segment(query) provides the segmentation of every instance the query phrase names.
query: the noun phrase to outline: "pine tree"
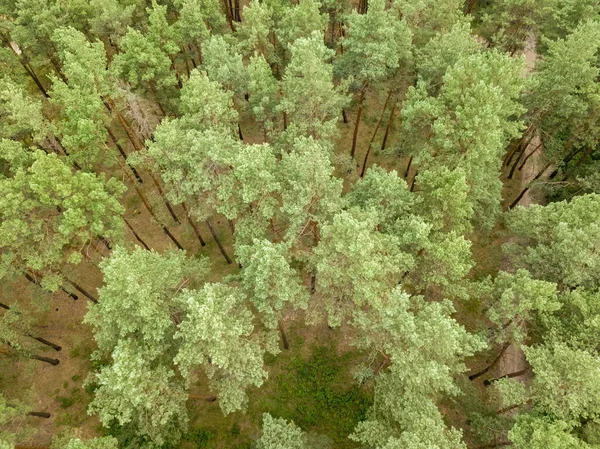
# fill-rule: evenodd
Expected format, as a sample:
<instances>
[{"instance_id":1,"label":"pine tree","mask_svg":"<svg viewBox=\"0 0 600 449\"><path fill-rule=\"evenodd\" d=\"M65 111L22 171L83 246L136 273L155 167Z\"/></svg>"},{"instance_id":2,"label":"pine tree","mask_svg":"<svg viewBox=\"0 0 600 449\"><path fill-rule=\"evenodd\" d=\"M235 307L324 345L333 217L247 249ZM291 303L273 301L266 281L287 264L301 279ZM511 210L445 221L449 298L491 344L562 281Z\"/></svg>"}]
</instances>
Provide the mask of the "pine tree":
<instances>
[{"instance_id":1,"label":"pine tree","mask_svg":"<svg viewBox=\"0 0 600 449\"><path fill-rule=\"evenodd\" d=\"M75 172L54 154L47 154L41 151L27 152L16 143L9 141L2 141L3 150L0 154L9 163L10 173L8 177L0 178L0 230L0 245L4 250L2 254L3 265L12 264L22 270L33 270L47 275L44 286L52 291L56 290L60 284L59 270L67 264L78 264L83 258L81 251L93 239L100 235L107 239L119 240L121 236L123 207L117 201L124 191L123 185L114 178L109 179L80 171Z\"/></svg>"},{"instance_id":2,"label":"pine tree","mask_svg":"<svg viewBox=\"0 0 600 449\"><path fill-rule=\"evenodd\" d=\"M298 38L290 48L292 56L290 62L287 66L281 83L282 95L279 110L284 113L284 122L288 118L290 124L287 129L287 134L291 139L298 136L311 136L316 139L330 140L337 133L336 124L338 120L339 112L346 103L344 92L344 86L333 86L333 69L327 61L334 56L334 52L326 48L320 35L315 33L310 38Z\"/></svg>"},{"instance_id":3,"label":"pine tree","mask_svg":"<svg viewBox=\"0 0 600 449\"><path fill-rule=\"evenodd\" d=\"M357 138L365 96L369 87L378 82L388 80L401 64L405 64L410 60L411 34L406 22L397 20L391 11L385 11L385 0L371 0L366 14L360 14L355 11L348 17L348 36L341 41L344 48L344 53L338 60L338 69L343 75L352 77L357 93L358 110L355 125L351 153L352 157L355 153Z\"/></svg>"},{"instance_id":4,"label":"pine tree","mask_svg":"<svg viewBox=\"0 0 600 449\"><path fill-rule=\"evenodd\" d=\"M598 285L600 273L596 252L599 229L596 218L600 205L600 195L590 194L573 198L570 202L552 203L546 206L532 205L527 208L518 207L508 214L507 223L509 230L521 245L507 244L505 249L516 265L528 269L535 278L557 283L560 289L579 286L592 288Z\"/></svg>"},{"instance_id":5,"label":"pine tree","mask_svg":"<svg viewBox=\"0 0 600 449\"><path fill-rule=\"evenodd\" d=\"M459 393L454 381L454 375L467 370L461 360L485 346L480 339L469 334L450 316L454 310L449 301L427 302L421 297L408 295L398 286L383 295L368 308L364 308L356 313L353 323L359 331L358 342L360 347L382 352L390 362L388 368L376 376L374 405L366 420L359 423L350 438L374 448L397 447L417 448L422 447L465 448L460 431L447 427L436 403L442 396Z\"/></svg>"},{"instance_id":6,"label":"pine tree","mask_svg":"<svg viewBox=\"0 0 600 449\"><path fill-rule=\"evenodd\" d=\"M183 375L190 382L193 368L202 367L212 388L218 392L220 407L225 414L244 408L248 400L245 389L251 385L259 387L267 376L263 368L261 343L252 334L254 329L252 312L244 305L246 299L244 293L238 288L222 284L207 284L198 291L182 291L178 299L185 311L185 315L175 336L180 342L180 348L174 360Z\"/></svg>"}]
</instances>

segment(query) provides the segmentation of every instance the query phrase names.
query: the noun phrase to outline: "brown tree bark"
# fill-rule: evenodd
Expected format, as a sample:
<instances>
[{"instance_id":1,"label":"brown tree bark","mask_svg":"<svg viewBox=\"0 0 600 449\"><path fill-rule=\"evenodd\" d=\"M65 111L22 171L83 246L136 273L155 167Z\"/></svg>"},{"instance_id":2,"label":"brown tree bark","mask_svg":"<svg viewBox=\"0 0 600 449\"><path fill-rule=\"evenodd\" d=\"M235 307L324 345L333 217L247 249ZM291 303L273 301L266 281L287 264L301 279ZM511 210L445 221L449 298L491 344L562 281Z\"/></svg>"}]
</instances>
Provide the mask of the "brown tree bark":
<instances>
[{"instance_id":1,"label":"brown tree bark","mask_svg":"<svg viewBox=\"0 0 600 449\"><path fill-rule=\"evenodd\" d=\"M365 95L366 86L366 82L364 82L361 88L361 93L359 99L357 114L353 135L352 145L351 152L351 157L354 157L355 153L358 134L359 127L363 108L363 103Z\"/></svg>"},{"instance_id":2,"label":"brown tree bark","mask_svg":"<svg viewBox=\"0 0 600 449\"><path fill-rule=\"evenodd\" d=\"M57 359L52 359L47 357L36 355L30 355L26 357L28 358L45 362L55 366L59 364L61 362Z\"/></svg>"},{"instance_id":3,"label":"brown tree bark","mask_svg":"<svg viewBox=\"0 0 600 449\"><path fill-rule=\"evenodd\" d=\"M491 385L492 383L501 379L508 378L512 378L520 376L526 373L530 370L530 367L529 367L524 368L524 369L504 375L494 379L489 379L485 380L483 384L487 386Z\"/></svg>"},{"instance_id":4,"label":"brown tree bark","mask_svg":"<svg viewBox=\"0 0 600 449\"><path fill-rule=\"evenodd\" d=\"M362 167L360 175L361 179L363 177L366 169L366 167L372 146L376 135L383 120L383 117L387 108L388 104L393 92L393 88L390 88L386 99L380 116L375 129L370 140L365 156Z\"/></svg>"},{"instance_id":5,"label":"brown tree bark","mask_svg":"<svg viewBox=\"0 0 600 449\"><path fill-rule=\"evenodd\" d=\"M225 259L228 265L232 263L232 261L226 252L220 241L209 220L207 219L206 218L205 222L211 233L221 253Z\"/></svg>"},{"instance_id":6,"label":"brown tree bark","mask_svg":"<svg viewBox=\"0 0 600 449\"><path fill-rule=\"evenodd\" d=\"M41 288L42 288L41 283L30 274L24 271L24 275L27 280ZM62 291L73 300L78 300L78 296L68 291L62 287L62 286L58 288Z\"/></svg>"},{"instance_id":7,"label":"brown tree bark","mask_svg":"<svg viewBox=\"0 0 600 449\"><path fill-rule=\"evenodd\" d=\"M509 205L508 209L510 209L514 208L523 197L528 190L530 189L531 183L532 183L541 177L546 170L550 167L551 163L547 163L543 168L529 184L524 188L516 199Z\"/></svg>"},{"instance_id":8,"label":"brown tree bark","mask_svg":"<svg viewBox=\"0 0 600 449\"><path fill-rule=\"evenodd\" d=\"M34 336L30 334L28 334L28 336L43 344L52 348L56 351L61 351L62 347L51 342L43 338Z\"/></svg>"},{"instance_id":9,"label":"brown tree bark","mask_svg":"<svg viewBox=\"0 0 600 449\"><path fill-rule=\"evenodd\" d=\"M469 380L474 380L479 377L485 374L497 364L503 355L510 345L510 343L506 343L502 348L500 352L499 353L489 365L485 368L474 374L469 376Z\"/></svg>"},{"instance_id":10,"label":"brown tree bark","mask_svg":"<svg viewBox=\"0 0 600 449\"><path fill-rule=\"evenodd\" d=\"M141 238L134 229L130 223L127 219L123 218L123 220L129 229L130 229L137 241L141 243L143 247L147 250L150 250L150 248Z\"/></svg>"},{"instance_id":11,"label":"brown tree bark","mask_svg":"<svg viewBox=\"0 0 600 449\"><path fill-rule=\"evenodd\" d=\"M173 208L171 204L166 197L166 196L159 182L153 174L150 174L150 176L159 193L163 200L169 212L173 219L177 224L181 224L181 223L174 211Z\"/></svg>"},{"instance_id":12,"label":"brown tree bark","mask_svg":"<svg viewBox=\"0 0 600 449\"><path fill-rule=\"evenodd\" d=\"M190 216L186 205L184 204L186 203L182 203L183 208L188 222L194 231L202 247L204 247L206 244L199 231L197 227Z\"/></svg>"},{"instance_id":13,"label":"brown tree bark","mask_svg":"<svg viewBox=\"0 0 600 449\"><path fill-rule=\"evenodd\" d=\"M110 137L121 156L126 163L128 167L132 172L136 179L139 183L143 183L143 181L136 169L127 161L127 155L122 147L118 142L114 134L111 129L107 126L106 128Z\"/></svg>"},{"instance_id":14,"label":"brown tree bark","mask_svg":"<svg viewBox=\"0 0 600 449\"><path fill-rule=\"evenodd\" d=\"M73 286L73 287L93 302L98 304L98 299L93 296L85 290L78 284L75 282L70 280L64 276L63 277L66 282Z\"/></svg>"},{"instance_id":15,"label":"brown tree bark","mask_svg":"<svg viewBox=\"0 0 600 449\"><path fill-rule=\"evenodd\" d=\"M413 159L413 156L410 156L404 175L404 178L407 178L409 174Z\"/></svg>"},{"instance_id":16,"label":"brown tree bark","mask_svg":"<svg viewBox=\"0 0 600 449\"><path fill-rule=\"evenodd\" d=\"M278 323L278 329L280 334L284 349L287 350L289 349L289 343L282 324L280 320Z\"/></svg>"},{"instance_id":17,"label":"brown tree bark","mask_svg":"<svg viewBox=\"0 0 600 449\"><path fill-rule=\"evenodd\" d=\"M394 102L389 118L384 135L383 141L382 142L381 149L382 153L385 150L388 137L391 126L391 125L395 111L396 110L397 102Z\"/></svg>"},{"instance_id":18,"label":"brown tree bark","mask_svg":"<svg viewBox=\"0 0 600 449\"><path fill-rule=\"evenodd\" d=\"M46 412L40 412L32 411L27 413L28 416L32 416L44 418L50 418L51 416L51 414Z\"/></svg>"}]
</instances>

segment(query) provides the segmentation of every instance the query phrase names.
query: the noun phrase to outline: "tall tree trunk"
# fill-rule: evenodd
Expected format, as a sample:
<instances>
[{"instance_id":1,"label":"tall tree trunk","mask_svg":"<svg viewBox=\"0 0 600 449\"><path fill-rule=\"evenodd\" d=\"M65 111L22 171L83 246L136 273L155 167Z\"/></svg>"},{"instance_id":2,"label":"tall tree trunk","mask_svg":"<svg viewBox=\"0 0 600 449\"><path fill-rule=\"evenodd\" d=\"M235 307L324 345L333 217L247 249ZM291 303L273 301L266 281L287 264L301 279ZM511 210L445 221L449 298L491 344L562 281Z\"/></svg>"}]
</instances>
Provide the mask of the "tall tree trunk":
<instances>
[{"instance_id":1,"label":"tall tree trunk","mask_svg":"<svg viewBox=\"0 0 600 449\"><path fill-rule=\"evenodd\" d=\"M28 334L28 336L43 344L48 346L52 348L56 351L61 351L61 346L55 344L43 338L34 336L35 335Z\"/></svg>"},{"instance_id":2,"label":"tall tree trunk","mask_svg":"<svg viewBox=\"0 0 600 449\"><path fill-rule=\"evenodd\" d=\"M343 123L347 124L348 123L348 119L347 114L344 107L343 109L342 107L342 113Z\"/></svg>"},{"instance_id":3,"label":"tall tree trunk","mask_svg":"<svg viewBox=\"0 0 600 449\"><path fill-rule=\"evenodd\" d=\"M240 141L243 141L244 140L240 124L238 122L238 136Z\"/></svg>"},{"instance_id":4,"label":"tall tree trunk","mask_svg":"<svg viewBox=\"0 0 600 449\"><path fill-rule=\"evenodd\" d=\"M6 310L10 310L10 306L7 305L3 303L0 303L0 308L2 308Z\"/></svg>"},{"instance_id":5,"label":"tall tree trunk","mask_svg":"<svg viewBox=\"0 0 600 449\"><path fill-rule=\"evenodd\" d=\"M409 158L404 175L404 178L407 178L409 174L413 159L413 158L412 154Z\"/></svg>"},{"instance_id":6,"label":"tall tree trunk","mask_svg":"<svg viewBox=\"0 0 600 449\"><path fill-rule=\"evenodd\" d=\"M150 250L149 246L144 242L134 229L130 223L127 219L123 218L123 220L127 226L131 231L138 242L142 244L142 245L146 250Z\"/></svg>"},{"instance_id":7,"label":"tall tree trunk","mask_svg":"<svg viewBox=\"0 0 600 449\"><path fill-rule=\"evenodd\" d=\"M523 167L529 159L529 158L544 144L540 142L524 159L522 163L519 165L518 170L521 171Z\"/></svg>"},{"instance_id":8,"label":"tall tree trunk","mask_svg":"<svg viewBox=\"0 0 600 449\"><path fill-rule=\"evenodd\" d=\"M156 178L151 172L150 176L159 193L163 200L170 214L174 220L177 224L181 224L181 223L174 211L172 206L166 197L166 196L159 182Z\"/></svg>"},{"instance_id":9,"label":"tall tree trunk","mask_svg":"<svg viewBox=\"0 0 600 449\"><path fill-rule=\"evenodd\" d=\"M363 177L365 172L368 159L374 140L381 124L383 120L383 117L387 108L388 104L393 92L393 88L390 88L386 99L380 116L375 129L370 140L365 156L362 167L360 175L361 179Z\"/></svg>"},{"instance_id":10,"label":"tall tree trunk","mask_svg":"<svg viewBox=\"0 0 600 449\"><path fill-rule=\"evenodd\" d=\"M229 0L223 0L225 7L225 12L227 20L228 23L233 33L234 31L235 33L235 28L233 24L232 14Z\"/></svg>"},{"instance_id":11,"label":"tall tree trunk","mask_svg":"<svg viewBox=\"0 0 600 449\"><path fill-rule=\"evenodd\" d=\"M225 259L227 263L227 264L231 264L232 262L230 258L226 252L219 239L211 224L210 223L209 219L206 219L205 222L219 249L221 253Z\"/></svg>"},{"instance_id":12,"label":"tall tree trunk","mask_svg":"<svg viewBox=\"0 0 600 449\"><path fill-rule=\"evenodd\" d=\"M94 303L98 303L98 299L93 296L81 287L80 285L73 281L63 276L66 282L73 286L73 287L89 299Z\"/></svg>"},{"instance_id":13,"label":"tall tree trunk","mask_svg":"<svg viewBox=\"0 0 600 449\"><path fill-rule=\"evenodd\" d=\"M27 280L32 283L41 288L42 288L41 283L35 279L32 275L24 271L24 275ZM78 296L66 290L64 287L60 286L59 289L62 291L73 300L78 300Z\"/></svg>"},{"instance_id":14,"label":"tall tree trunk","mask_svg":"<svg viewBox=\"0 0 600 449\"><path fill-rule=\"evenodd\" d=\"M414 175L412 179L410 190L410 192L414 192L415 181L418 174L418 170L416 170Z\"/></svg>"},{"instance_id":15,"label":"tall tree trunk","mask_svg":"<svg viewBox=\"0 0 600 449\"><path fill-rule=\"evenodd\" d=\"M60 362L59 360L37 355L28 355L27 358L28 358L45 362L55 366L59 364Z\"/></svg>"},{"instance_id":16,"label":"tall tree trunk","mask_svg":"<svg viewBox=\"0 0 600 449\"><path fill-rule=\"evenodd\" d=\"M363 103L366 92L366 82L364 82L361 88L361 93L359 99L357 114L353 135L352 147L351 150L351 157L354 157L355 153L358 134L359 127L363 108Z\"/></svg>"},{"instance_id":17,"label":"tall tree trunk","mask_svg":"<svg viewBox=\"0 0 600 449\"><path fill-rule=\"evenodd\" d=\"M550 167L551 163L547 163L543 168L529 184L524 188L516 199L512 202L508 208L509 209L510 209L514 208L523 197L528 190L529 190L532 183L541 177L546 170Z\"/></svg>"},{"instance_id":18,"label":"tall tree trunk","mask_svg":"<svg viewBox=\"0 0 600 449\"><path fill-rule=\"evenodd\" d=\"M284 349L287 350L289 349L289 343L282 324L280 320L278 323L278 329L280 334Z\"/></svg>"},{"instance_id":19,"label":"tall tree trunk","mask_svg":"<svg viewBox=\"0 0 600 449\"><path fill-rule=\"evenodd\" d=\"M501 379L518 377L526 373L530 370L530 367L527 367L523 369L515 372L509 373L494 379L491 379L485 380L483 384L487 386L491 385L492 383Z\"/></svg>"},{"instance_id":20,"label":"tall tree trunk","mask_svg":"<svg viewBox=\"0 0 600 449\"><path fill-rule=\"evenodd\" d=\"M51 414L46 412L41 412L31 411L27 413L28 416L32 416L44 418L50 418L51 416Z\"/></svg>"},{"instance_id":21,"label":"tall tree trunk","mask_svg":"<svg viewBox=\"0 0 600 449\"><path fill-rule=\"evenodd\" d=\"M500 352L499 353L489 365L485 368L474 374L469 376L469 380L474 380L488 372L491 369L497 364L503 355L510 345L510 343L506 343L502 348Z\"/></svg>"},{"instance_id":22,"label":"tall tree trunk","mask_svg":"<svg viewBox=\"0 0 600 449\"><path fill-rule=\"evenodd\" d=\"M234 13L235 21L237 22L241 22L240 7L240 1L238 0L234 0Z\"/></svg>"},{"instance_id":23,"label":"tall tree trunk","mask_svg":"<svg viewBox=\"0 0 600 449\"><path fill-rule=\"evenodd\" d=\"M465 8L465 15L470 14L475 4L477 4L477 1L479 0L468 0L468 1Z\"/></svg>"},{"instance_id":24,"label":"tall tree trunk","mask_svg":"<svg viewBox=\"0 0 600 449\"><path fill-rule=\"evenodd\" d=\"M396 110L397 102L394 102L389 118L384 135L383 141L382 142L381 149L382 153L385 150L388 137L395 110Z\"/></svg>"},{"instance_id":25,"label":"tall tree trunk","mask_svg":"<svg viewBox=\"0 0 600 449\"><path fill-rule=\"evenodd\" d=\"M198 239L203 248L206 244L199 231L197 227L190 216L189 212L185 203L181 203L188 222L194 231L194 232Z\"/></svg>"},{"instance_id":26,"label":"tall tree trunk","mask_svg":"<svg viewBox=\"0 0 600 449\"><path fill-rule=\"evenodd\" d=\"M108 126L106 128L110 137L117 149L129 168L132 172L136 179L139 183L143 183L143 181L136 169L127 161L127 155L122 147L118 142L115 136Z\"/></svg>"},{"instance_id":27,"label":"tall tree trunk","mask_svg":"<svg viewBox=\"0 0 600 449\"><path fill-rule=\"evenodd\" d=\"M519 153L519 154L511 169L507 178L508 179L512 179L515 171L521 159L525 153L526 149L526 147L524 147Z\"/></svg>"},{"instance_id":28,"label":"tall tree trunk","mask_svg":"<svg viewBox=\"0 0 600 449\"><path fill-rule=\"evenodd\" d=\"M35 72L28 63L28 59L21 49L20 55L17 49L11 43L10 37L4 33L0 33L0 38L5 46L12 51L25 71L34 82L38 88L45 98L49 98L49 95Z\"/></svg>"}]
</instances>

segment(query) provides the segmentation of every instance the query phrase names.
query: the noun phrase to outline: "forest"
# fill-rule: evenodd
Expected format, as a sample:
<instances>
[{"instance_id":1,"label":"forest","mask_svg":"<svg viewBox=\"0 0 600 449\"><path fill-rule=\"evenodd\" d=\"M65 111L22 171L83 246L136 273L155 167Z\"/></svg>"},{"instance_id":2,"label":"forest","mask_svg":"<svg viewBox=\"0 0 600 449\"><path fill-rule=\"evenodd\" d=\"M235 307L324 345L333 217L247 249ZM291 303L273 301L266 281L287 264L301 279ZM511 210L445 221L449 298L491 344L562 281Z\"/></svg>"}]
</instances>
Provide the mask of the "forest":
<instances>
[{"instance_id":1,"label":"forest","mask_svg":"<svg viewBox=\"0 0 600 449\"><path fill-rule=\"evenodd\" d=\"M0 0L0 449L600 449L600 0Z\"/></svg>"}]
</instances>

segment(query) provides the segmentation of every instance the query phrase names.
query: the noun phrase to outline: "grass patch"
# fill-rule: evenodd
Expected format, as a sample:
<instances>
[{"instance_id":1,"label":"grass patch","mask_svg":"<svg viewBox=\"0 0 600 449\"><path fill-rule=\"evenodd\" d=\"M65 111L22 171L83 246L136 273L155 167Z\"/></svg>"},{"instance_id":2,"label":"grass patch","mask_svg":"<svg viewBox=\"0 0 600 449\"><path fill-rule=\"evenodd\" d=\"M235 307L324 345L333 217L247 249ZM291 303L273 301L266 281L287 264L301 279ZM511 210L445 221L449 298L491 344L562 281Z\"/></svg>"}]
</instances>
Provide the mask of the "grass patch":
<instances>
[{"instance_id":1,"label":"grass patch","mask_svg":"<svg viewBox=\"0 0 600 449\"><path fill-rule=\"evenodd\" d=\"M283 367L267 397L262 398L263 411L294 422L304 430L329 436L337 447L348 448L354 446L348 437L358 422L364 418L372 400L371 396L357 386L352 380L348 370L353 366L351 353L339 357L334 347L315 347L308 359L296 358L292 359Z\"/></svg>"}]
</instances>

